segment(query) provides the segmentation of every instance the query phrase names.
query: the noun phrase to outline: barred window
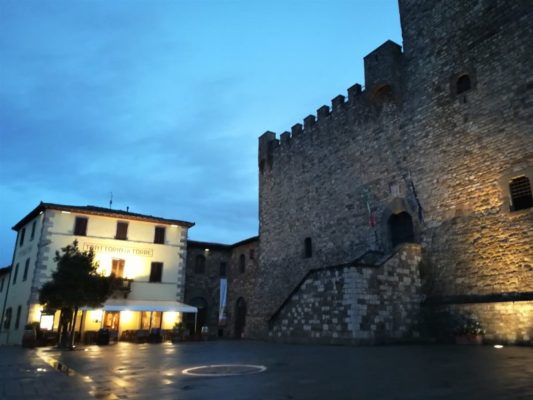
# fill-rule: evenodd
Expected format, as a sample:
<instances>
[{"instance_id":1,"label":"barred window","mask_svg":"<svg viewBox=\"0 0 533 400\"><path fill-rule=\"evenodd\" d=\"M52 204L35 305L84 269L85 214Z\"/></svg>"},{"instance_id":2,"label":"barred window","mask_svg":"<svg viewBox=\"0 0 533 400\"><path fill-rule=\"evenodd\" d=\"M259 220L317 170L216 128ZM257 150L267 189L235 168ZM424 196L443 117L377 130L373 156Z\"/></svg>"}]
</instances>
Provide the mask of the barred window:
<instances>
[{"instance_id":1,"label":"barred window","mask_svg":"<svg viewBox=\"0 0 533 400\"><path fill-rule=\"evenodd\" d=\"M531 188L530 180L525 176L522 176L511 179L509 186L511 201L511 211L516 211L533 207L533 198Z\"/></svg>"}]
</instances>

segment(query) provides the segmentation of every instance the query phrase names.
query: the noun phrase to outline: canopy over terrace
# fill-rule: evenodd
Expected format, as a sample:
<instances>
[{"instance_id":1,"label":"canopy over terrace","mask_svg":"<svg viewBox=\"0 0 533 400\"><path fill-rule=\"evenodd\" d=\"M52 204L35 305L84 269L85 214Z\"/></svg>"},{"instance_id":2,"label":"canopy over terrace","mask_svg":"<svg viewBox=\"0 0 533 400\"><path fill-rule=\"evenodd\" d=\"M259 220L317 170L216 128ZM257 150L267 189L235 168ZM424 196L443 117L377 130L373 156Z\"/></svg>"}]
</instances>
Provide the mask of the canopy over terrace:
<instances>
[{"instance_id":1,"label":"canopy over terrace","mask_svg":"<svg viewBox=\"0 0 533 400\"><path fill-rule=\"evenodd\" d=\"M177 301L157 301L135 300L125 300L107 300L104 304L103 311L149 311L172 312L193 313L197 313L197 308Z\"/></svg>"},{"instance_id":2,"label":"canopy over terrace","mask_svg":"<svg viewBox=\"0 0 533 400\"><path fill-rule=\"evenodd\" d=\"M113 329L118 331L144 329L149 329L153 327L157 327L167 329L171 329L176 321L175 314L182 313L194 313L196 318L198 308L176 301L148 300L110 299L105 302L101 308L95 309L87 307L81 309L87 313L87 318L84 318L83 330L95 331L103 327Z\"/></svg>"}]
</instances>

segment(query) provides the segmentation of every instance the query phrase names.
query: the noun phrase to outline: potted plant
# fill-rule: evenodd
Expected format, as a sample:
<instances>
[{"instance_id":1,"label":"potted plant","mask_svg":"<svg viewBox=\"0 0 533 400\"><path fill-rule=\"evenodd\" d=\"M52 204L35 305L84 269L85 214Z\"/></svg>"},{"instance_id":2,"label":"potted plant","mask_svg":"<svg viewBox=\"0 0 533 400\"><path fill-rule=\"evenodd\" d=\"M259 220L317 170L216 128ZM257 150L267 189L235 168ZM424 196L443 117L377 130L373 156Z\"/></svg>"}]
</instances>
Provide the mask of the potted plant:
<instances>
[{"instance_id":1,"label":"potted plant","mask_svg":"<svg viewBox=\"0 0 533 400\"><path fill-rule=\"evenodd\" d=\"M463 316L458 319L458 324L455 330L455 340L456 344L482 344L483 338L485 331L480 322L471 315L466 315L468 316Z\"/></svg>"}]
</instances>

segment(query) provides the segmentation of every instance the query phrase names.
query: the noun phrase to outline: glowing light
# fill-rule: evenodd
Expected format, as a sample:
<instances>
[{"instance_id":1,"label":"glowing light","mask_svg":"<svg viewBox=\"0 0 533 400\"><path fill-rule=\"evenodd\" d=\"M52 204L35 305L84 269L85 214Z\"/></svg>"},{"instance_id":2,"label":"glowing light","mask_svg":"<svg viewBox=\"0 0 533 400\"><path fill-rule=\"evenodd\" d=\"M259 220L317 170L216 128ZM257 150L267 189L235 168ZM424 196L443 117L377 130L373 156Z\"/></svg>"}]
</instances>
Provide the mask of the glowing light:
<instances>
[{"instance_id":1,"label":"glowing light","mask_svg":"<svg viewBox=\"0 0 533 400\"><path fill-rule=\"evenodd\" d=\"M211 250L209 248L204 248L206 249L203 251L208 252Z\"/></svg>"},{"instance_id":2,"label":"glowing light","mask_svg":"<svg viewBox=\"0 0 533 400\"><path fill-rule=\"evenodd\" d=\"M54 317L53 315L42 315L40 321L40 329L43 330L51 330L53 329Z\"/></svg>"},{"instance_id":3,"label":"glowing light","mask_svg":"<svg viewBox=\"0 0 533 400\"><path fill-rule=\"evenodd\" d=\"M133 316L133 312L128 310L126 310L120 312L120 318L121 322L126 323L130 322L132 320Z\"/></svg>"},{"instance_id":4,"label":"glowing light","mask_svg":"<svg viewBox=\"0 0 533 400\"><path fill-rule=\"evenodd\" d=\"M497 344L493 346L495 347L493 348L500 349L504 347L505 346L498 344Z\"/></svg>"},{"instance_id":5,"label":"glowing light","mask_svg":"<svg viewBox=\"0 0 533 400\"><path fill-rule=\"evenodd\" d=\"M45 372L48 371L44 368L37 368L36 371L39 372Z\"/></svg>"},{"instance_id":6,"label":"glowing light","mask_svg":"<svg viewBox=\"0 0 533 400\"><path fill-rule=\"evenodd\" d=\"M177 322L178 314L177 312L164 312L163 315L163 319L164 323L171 324Z\"/></svg>"},{"instance_id":7,"label":"glowing light","mask_svg":"<svg viewBox=\"0 0 533 400\"><path fill-rule=\"evenodd\" d=\"M96 310L91 310L90 313L90 320L92 320L96 323L99 323L102 319L103 314L103 310L102 309L98 309Z\"/></svg>"},{"instance_id":8,"label":"glowing light","mask_svg":"<svg viewBox=\"0 0 533 400\"><path fill-rule=\"evenodd\" d=\"M174 224L172 224L171 227L173 228L177 228L178 226Z\"/></svg>"},{"instance_id":9,"label":"glowing light","mask_svg":"<svg viewBox=\"0 0 533 400\"><path fill-rule=\"evenodd\" d=\"M62 210L61 213L64 214L71 214L71 212L69 211Z\"/></svg>"}]
</instances>

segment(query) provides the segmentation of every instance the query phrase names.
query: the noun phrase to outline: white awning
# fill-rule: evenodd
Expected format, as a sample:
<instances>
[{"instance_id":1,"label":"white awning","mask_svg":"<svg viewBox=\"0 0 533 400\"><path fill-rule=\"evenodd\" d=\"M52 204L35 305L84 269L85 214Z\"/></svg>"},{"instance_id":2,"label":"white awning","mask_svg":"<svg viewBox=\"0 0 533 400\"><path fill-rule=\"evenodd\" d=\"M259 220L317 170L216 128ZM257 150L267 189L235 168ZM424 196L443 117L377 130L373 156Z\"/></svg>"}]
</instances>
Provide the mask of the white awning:
<instances>
[{"instance_id":1,"label":"white awning","mask_svg":"<svg viewBox=\"0 0 533 400\"><path fill-rule=\"evenodd\" d=\"M197 308L177 301L161 301L139 300L116 300L110 299L105 302L103 309L105 311L151 311L174 312L193 313L197 313Z\"/></svg>"}]
</instances>

